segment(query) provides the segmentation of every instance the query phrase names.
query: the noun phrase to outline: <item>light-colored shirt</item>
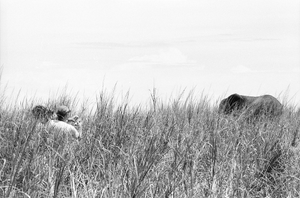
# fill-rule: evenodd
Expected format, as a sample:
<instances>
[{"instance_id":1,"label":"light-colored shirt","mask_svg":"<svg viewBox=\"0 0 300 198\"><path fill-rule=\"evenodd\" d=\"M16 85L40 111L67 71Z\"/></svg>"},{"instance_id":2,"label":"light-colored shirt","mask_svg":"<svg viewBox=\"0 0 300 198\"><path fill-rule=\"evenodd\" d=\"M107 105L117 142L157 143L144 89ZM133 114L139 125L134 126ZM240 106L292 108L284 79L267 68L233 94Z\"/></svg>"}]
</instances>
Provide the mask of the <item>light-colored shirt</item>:
<instances>
[{"instance_id":1,"label":"light-colored shirt","mask_svg":"<svg viewBox=\"0 0 300 198\"><path fill-rule=\"evenodd\" d=\"M80 139L82 135L81 132L81 127L79 124L79 129L77 130L74 126L62 121L54 120L49 120L45 125L46 129L50 132L50 131L54 131L54 133L65 133L67 135L71 135L73 138Z\"/></svg>"}]
</instances>

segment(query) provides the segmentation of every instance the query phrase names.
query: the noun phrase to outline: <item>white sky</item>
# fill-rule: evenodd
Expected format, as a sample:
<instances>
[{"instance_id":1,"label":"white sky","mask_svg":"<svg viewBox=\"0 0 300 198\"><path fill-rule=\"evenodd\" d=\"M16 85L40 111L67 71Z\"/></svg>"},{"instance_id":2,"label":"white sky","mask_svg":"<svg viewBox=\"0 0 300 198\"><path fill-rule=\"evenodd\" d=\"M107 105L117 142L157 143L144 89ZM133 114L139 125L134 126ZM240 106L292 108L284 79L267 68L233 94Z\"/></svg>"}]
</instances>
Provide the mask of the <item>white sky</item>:
<instances>
[{"instance_id":1,"label":"white sky","mask_svg":"<svg viewBox=\"0 0 300 198\"><path fill-rule=\"evenodd\" d=\"M188 90L195 89L195 99L203 92L214 100L233 93L248 95L270 94L282 97L288 91L288 100L299 104L300 98L300 2L296 0L290 1L259 0L245 1L235 0L225 1L203 0L139 0L85 1L29 0L25 1L1 0L1 52L0 57L2 72L1 86L7 85L6 94L21 89L22 98L34 95L38 98L48 98L49 94L68 86L72 93L80 92L79 96L95 99L98 92L104 87L111 91L117 82L117 93L124 94L129 88L133 103L144 102L150 98L150 89L156 87L160 96L168 98L184 88Z\"/></svg>"}]
</instances>

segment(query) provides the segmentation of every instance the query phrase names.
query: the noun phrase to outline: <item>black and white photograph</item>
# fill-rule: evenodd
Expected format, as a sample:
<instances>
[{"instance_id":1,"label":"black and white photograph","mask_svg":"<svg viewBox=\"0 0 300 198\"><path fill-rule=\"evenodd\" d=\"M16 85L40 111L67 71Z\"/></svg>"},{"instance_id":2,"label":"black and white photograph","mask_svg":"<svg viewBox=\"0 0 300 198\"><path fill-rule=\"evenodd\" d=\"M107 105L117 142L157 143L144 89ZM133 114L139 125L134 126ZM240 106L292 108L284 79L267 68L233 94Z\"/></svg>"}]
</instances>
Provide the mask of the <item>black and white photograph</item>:
<instances>
[{"instance_id":1,"label":"black and white photograph","mask_svg":"<svg viewBox=\"0 0 300 198\"><path fill-rule=\"evenodd\" d=\"M15 198L130 198L267 197L300 197L300 1L256 0L249 1L233 0L225 1L205 0L36 0L0 0L0 197Z\"/></svg>"}]
</instances>

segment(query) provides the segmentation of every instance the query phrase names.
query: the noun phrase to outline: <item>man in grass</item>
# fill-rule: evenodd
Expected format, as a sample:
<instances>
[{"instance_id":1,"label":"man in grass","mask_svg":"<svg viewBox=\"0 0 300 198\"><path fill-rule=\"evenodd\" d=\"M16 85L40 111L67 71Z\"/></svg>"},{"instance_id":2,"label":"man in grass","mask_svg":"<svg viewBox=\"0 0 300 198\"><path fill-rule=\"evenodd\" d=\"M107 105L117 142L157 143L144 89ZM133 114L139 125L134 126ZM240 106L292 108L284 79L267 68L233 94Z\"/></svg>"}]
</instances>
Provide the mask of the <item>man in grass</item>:
<instances>
[{"instance_id":1,"label":"man in grass","mask_svg":"<svg viewBox=\"0 0 300 198\"><path fill-rule=\"evenodd\" d=\"M55 113L50 109L41 105L38 105L33 108L32 112L35 117L41 119L43 124L44 123L47 122L47 119L62 121L72 125L77 125L74 123L76 123L79 117L77 115L69 118L69 115L71 111L67 106L63 105L58 106Z\"/></svg>"},{"instance_id":2,"label":"man in grass","mask_svg":"<svg viewBox=\"0 0 300 198\"><path fill-rule=\"evenodd\" d=\"M43 125L49 130L53 130L59 132L64 132L68 133L77 139L80 139L82 135L82 128L81 119L76 115L70 118L68 118L68 116L71 111L69 108L63 105L58 107L55 113L50 109L41 105L36 105L32 110L33 115L36 119L40 120Z\"/></svg>"}]
</instances>

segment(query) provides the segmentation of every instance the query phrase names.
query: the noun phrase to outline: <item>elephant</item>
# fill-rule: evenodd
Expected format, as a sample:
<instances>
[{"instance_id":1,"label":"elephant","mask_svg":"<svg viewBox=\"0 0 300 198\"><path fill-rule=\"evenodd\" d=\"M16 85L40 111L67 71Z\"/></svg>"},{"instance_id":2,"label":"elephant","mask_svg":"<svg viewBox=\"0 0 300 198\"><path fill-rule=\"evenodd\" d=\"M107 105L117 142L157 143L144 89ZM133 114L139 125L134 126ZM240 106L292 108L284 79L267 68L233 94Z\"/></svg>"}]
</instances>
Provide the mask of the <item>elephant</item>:
<instances>
[{"instance_id":1,"label":"elephant","mask_svg":"<svg viewBox=\"0 0 300 198\"><path fill-rule=\"evenodd\" d=\"M245 116L249 118L254 118L252 117L258 118L264 116L271 117L269 118L276 117L277 117L281 115L283 111L283 105L274 97L270 95L254 96L246 96L237 94L233 94L226 98L222 100L221 101L219 107L219 113L222 113L226 115L232 114L235 115L241 115Z\"/></svg>"}]
</instances>

